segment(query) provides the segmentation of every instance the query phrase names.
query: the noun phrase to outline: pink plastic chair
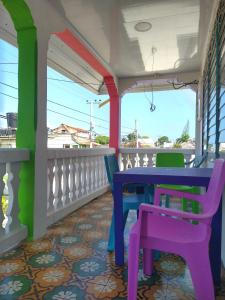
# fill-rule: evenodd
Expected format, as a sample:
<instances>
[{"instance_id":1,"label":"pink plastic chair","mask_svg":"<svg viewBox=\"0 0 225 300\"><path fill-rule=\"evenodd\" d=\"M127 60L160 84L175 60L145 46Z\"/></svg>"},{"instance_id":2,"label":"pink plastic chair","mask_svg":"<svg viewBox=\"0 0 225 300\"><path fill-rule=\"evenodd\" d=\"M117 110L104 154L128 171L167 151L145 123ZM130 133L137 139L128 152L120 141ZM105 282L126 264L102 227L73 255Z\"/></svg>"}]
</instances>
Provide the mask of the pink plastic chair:
<instances>
[{"instance_id":1,"label":"pink plastic chair","mask_svg":"<svg viewBox=\"0 0 225 300\"><path fill-rule=\"evenodd\" d=\"M143 267L145 275L151 275L153 270L152 259L152 250L155 249L176 254L182 256L186 261L190 271L195 291L197 300L211 300L215 299L214 290L209 257L209 242L211 234L211 224L212 218L218 209L225 182L225 161L219 158L215 163L207 192L203 195L191 194L178 191L160 188L156 189L154 201L154 205L145 204L141 204L139 214L138 220L131 230L129 243L128 266L128 300L136 300L137 296L138 264L139 249L143 248ZM198 201L202 207L202 213L196 214L160 207L160 195L163 194ZM197 220L197 224L192 223Z\"/></svg>"}]
</instances>

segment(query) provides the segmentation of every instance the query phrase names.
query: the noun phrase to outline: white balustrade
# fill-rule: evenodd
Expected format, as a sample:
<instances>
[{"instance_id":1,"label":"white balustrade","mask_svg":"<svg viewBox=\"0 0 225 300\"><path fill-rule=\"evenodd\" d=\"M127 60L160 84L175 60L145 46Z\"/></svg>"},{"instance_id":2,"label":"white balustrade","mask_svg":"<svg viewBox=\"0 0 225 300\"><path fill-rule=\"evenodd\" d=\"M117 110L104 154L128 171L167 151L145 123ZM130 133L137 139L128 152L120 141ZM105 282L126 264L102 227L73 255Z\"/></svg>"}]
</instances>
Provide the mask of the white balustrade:
<instances>
[{"instance_id":1,"label":"white balustrade","mask_svg":"<svg viewBox=\"0 0 225 300\"><path fill-rule=\"evenodd\" d=\"M174 152L183 153L185 158L185 161L188 162L194 158L195 154L195 149L185 149L163 148L147 148L149 149L143 148L121 148L119 149L120 157L120 168L121 170L125 170L132 167L151 167L155 166L155 159L156 153L163 152Z\"/></svg>"},{"instance_id":2,"label":"white balustrade","mask_svg":"<svg viewBox=\"0 0 225 300\"><path fill-rule=\"evenodd\" d=\"M48 161L47 165L48 183L47 207L48 225L52 224L91 200L107 191L109 186L105 169L104 156L105 155L116 153L114 149L102 148L97 149L48 149Z\"/></svg>"},{"instance_id":3,"label":"white balustrade","mask_svg":"<svg viewBox=\"0 0 225 300\"><path fill-rule=\"evenodd\" d=\"M15 246L27 237L27 227L21 224L19 220L19 205L18 201L19 179L19 174L21 166L21 162L29 160L29 151L25 149L0 149L0 253L1 253Z\"/></svg>"}]
</instances>

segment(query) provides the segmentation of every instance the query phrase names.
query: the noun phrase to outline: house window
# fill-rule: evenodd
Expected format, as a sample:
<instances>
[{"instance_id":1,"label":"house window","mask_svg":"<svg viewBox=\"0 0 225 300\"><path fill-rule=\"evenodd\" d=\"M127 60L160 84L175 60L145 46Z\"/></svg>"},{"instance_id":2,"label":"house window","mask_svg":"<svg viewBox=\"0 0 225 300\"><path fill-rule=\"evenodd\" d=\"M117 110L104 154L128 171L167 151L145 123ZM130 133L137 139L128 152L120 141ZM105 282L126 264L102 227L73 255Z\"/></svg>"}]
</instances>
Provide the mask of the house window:
<instances>
[{"instance_id":1,"label":"house window","mask_svg":"<svg viewBox=\"0 0 225 300\"><path fill-rule=\"evenodd\" d=\"M70 148L70 144L63 144L63 148Z\"/></svg>"},{"instance_id":2,"label":"house window","mask_svg":"<svg viewBox=\"0 0 225 300\"><path fill-rule=\"evenodd\" d=\"M203 151L207 151L210 155L210 152L215 158L219 157L223 153L225 153L225 0L221 0L220 3L215 24L213 30L206 61L203 78L203 131Z\"/></svg>"}]
</instances>

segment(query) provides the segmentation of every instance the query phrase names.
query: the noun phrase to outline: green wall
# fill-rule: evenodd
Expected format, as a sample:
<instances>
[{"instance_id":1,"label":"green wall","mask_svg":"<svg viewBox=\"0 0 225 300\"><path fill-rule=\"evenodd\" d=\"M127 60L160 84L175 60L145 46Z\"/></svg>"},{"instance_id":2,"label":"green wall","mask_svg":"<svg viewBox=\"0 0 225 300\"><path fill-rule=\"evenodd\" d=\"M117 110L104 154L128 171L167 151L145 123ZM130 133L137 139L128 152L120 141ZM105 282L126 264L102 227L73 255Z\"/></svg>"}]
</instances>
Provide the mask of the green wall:
<instances>
[{"instance_id":1,"label":"green wall","mask_svg":"<svg viewBox=\"0 0 225 300\"><path fill-rule=\"evenodd\" d=\"M37 110L37 33L30 10L24 0L1 0L11 17L17 32L17 38L19 55L18 70L18 85L19 89L18 96L19 100L18 105L18 121L16 139L16 144L17 148L28 148L30 151L30 158L29 162L24 162L22 165L20 176L19 198L20 212L20 217L21 223L28 226L28 231L29 239L32 239L33 233L34 209L35 177L35 160L36 138Z\"/></svg>"}]
</instances>

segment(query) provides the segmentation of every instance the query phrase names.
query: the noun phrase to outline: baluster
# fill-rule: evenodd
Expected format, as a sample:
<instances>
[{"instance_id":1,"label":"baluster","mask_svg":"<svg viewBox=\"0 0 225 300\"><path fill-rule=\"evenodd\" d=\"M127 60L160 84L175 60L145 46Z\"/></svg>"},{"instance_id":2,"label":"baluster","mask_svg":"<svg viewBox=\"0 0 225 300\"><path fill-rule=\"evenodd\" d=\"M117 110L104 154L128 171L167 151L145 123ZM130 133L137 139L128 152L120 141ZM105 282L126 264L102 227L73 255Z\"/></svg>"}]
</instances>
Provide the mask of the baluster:
<instances>
[{"instance_id":1,"label":"baluster","mask_svg":"<svg viewBox=\"0 0 225 300\"><path fill-rule=\"evenodd\" d=\"M95 165L96 157L92 157L92 172L93 186L93 191L97 190L96 189L96 173L95 175L96 170Z\"/></svg>"},{"instance_id":2,"label":"baluster","mask_svg":"<svg viewBox=\"0 0 225 300\"><path fill-rule=\"evenodd\" d=\"M145 154L141 153L139 153L139 166L142 167L144 166L144 162Z\"/></svg>"},{"instance_id":3,"label":"baluster","mask_svg":"<svg viewBox=\"0 0 225 300\"><path fill-rule=\"evenodd\" d=\"M74 202L73 201L73 197L74 193L73 194L74 183L74 179L73 168L74 168L73 164L73 160L72 157L69 161L69 195L70 203Z\"/></svg>"},{"instance_id":4,"label":"baluster","mask_svg":"<svg viewBox=\"0 0 225 300\"><path fill-rule=\"evenodd\" d=\"M129 165L129 154L124 154L124 160L123 158L124 164L124 170L127 170Z\"/></svg>"},{"instance_id":5,"label":"baluster","mask_svg":"<svg viewBox=\"0 0 225 300\"><path fill-rule=\"evenodd\" d=\"M129 155L131 168L135 167L136 165L136 161L135 157L136 159L136 154L133 154L133 153Z\"/></svg>"},{"instance_id":6,"label":"baluster","mask_svg":"<svg viewBox=\"0 0 225 300\"><path fill-rule=\"evenodd\" d=\"M82 194L81 189L82 191L82 176L81 161L81 157L78 157L76 161L77 161L77 181L78 185L77 183L78 195L78 199L81 198Z\"/></svg>"},{"instance_id":7,"label":"baluster","mask_svg":"<svg viewBox=\"0 0 225 300\"><path fill-rule=\"evenodd\" d=\"M76 167L75 171L76 177L76 191L77 199L79 198L80 190L80 183L79 168L79 158L80 157L76 158Z\"/></svg>"},{"instance_id":8,"label":"baluster","mask_svg":"<svg viewBox=\"0 0 225 300\"><path fill-rule=\"evenodd\" d=\"M77 174L78 176L77 171L77 159L75 158L72 159L73 163L73 175L74 173L73 180L73 197L75 201L78 197L78 191L77 184L78 186Z\"/></svg>"},{"instance_id":9,"label":"baluster","mask_svg":"<svg viewBox=\"0 0 225 300\"><path fill-rule=\"evenodd\" d=\"M148 159L147 166L149 167L153 167L153 154L148 154Z\"/></svg>"},{"instance_id":10,"label":"baluster","mask_svg":"<svg viewBox=\"0 0 225 300\"><path fill-rule=\"evenodd\" d=\"M98 187L101 188L103 186L102 181L102 166L103 168L102 163L102 156L98 156Z\"/></svg>"},{"instance_id":11,"label":"baluster","mask_svg":"<svg viewBox=\"0 0 225 300\"><path fill-rule=\"evenodd\" d=\"M67 157L66 159L63 159L63 199L64 205L66 205L70 203L69 190L70 192L69 185L69 167L70 161Z\"/></svg>"},{"instance_id":12,"label":"baluster","mask_svg":"<svg viewBox=\"0 0 225 300\"><path fill-rule=\"evenodd\" d=\"M82 159L83 163L83 190L84 188L83 194L86 195L87 195L87 167L86 160L87 162L87 157L83 157Z\"/></svg>"},{"instance_id":13,"label":"baluster","mask_svg":"<svg viewBox=\"0 0 225 300\"><path fill-rule=\"evenodd\" d=\"M147 167L148 163L148 158L146 152L143 157L143 167Z\"/></svg>"},{"instance_id":14,"label":"baluster","mask_svg":"<svg viewBox=\"0 0 225 300\"><path fill-rule=\"evenodd\" d=\"M59 182L58 199L59 199L57 207L58 209L64 207L63 196L63 159L59 158L61 159L57 159L58 165L58 170Z\"/></svg>"},{"instance_id":15,"label":"baluster","mask_svg":"<svg viewBox=\"0 0 225 300\"><path fill-rule=\"evenodd\" d=\"M124 170L123 161L123 157L122 153L119 153L118 159L118 163L120 171L123 171Z\"/></svg>"},{"instance_id":16,"label":"baluster","mask_svg":"<svg viewBox=\"0 0 225 300\"><path fill-rule=\"evenodd\" d=\"M5 185L4 180L3 182L3 178L6 172L6 164L4 163L0 163L0 201L1 199L0 206L0 235L1 237L4 233L4 228L3 230L2 224L4 220L4 216L2 206L2 198Z\"/></svg>"},{"instance_id":17,"label":"baluster","mask_svg":"<svg viewBox=\"0 0 225 300\"><path fill-rule=\"evenodd\" d=\"M93 166L94 160L93 162L93 158L91 155L90 160L90 172L91 178L90 176L91 183L90 188L91 194L94 190L94 177Z\"/></svg>"},{"instance_id":18,"label":"baluster","mask_svg":"<svg viewBox=\"0 0 225 300\"><path fill-rule=\"evenodd\" d=\"M102 186L102 166L103 168L102 161L102 156L99 156L98 159L98 175L99 173L98 177L99 175L98 180L98 185L100 189Z\"/></svg>"},{"instance_id":19,"label":"baluster","mask_svg":"<svg viewBox=\"0 0 225 300\"><path fill-rule=\"evenodd\" d=\"M104 157L101 157L101 187L103 187L108 184L108 177L106 180L106 175L105 164Z\"/></svg>"},{"instance_id":20,"label":"baluster","mask_svg":"<svg viewBox=\"0 0 225 300\"><path fill-rule=\"evenodd\" d=\"M135 163L135 167L140 167L140 160L139 153L136 153L134 157Z\"/></svg>"},{"instance_id":21,"label":"baluster","mask_svg":"<svg viewBox=\"0 0 225 300\"><path fill-rule=\"evenodd\" d=\"M54 202L53 202L55 210L56 210L58 205L59 199L58 195L59 187L59 183L58 168L58 162L56 158L54 161L55 166L54 167L54 184L53 182L54 188L54 192L53 190L54 196Z\"/></svg>"},{"instance_id":22,"label":"baluster","mask_svg":"<svg viewBox=\"0 0 225 300\"><path fill-rule=\"evenodd\" d=\"M47 200L48 198L47 206L47 210L48 214L54 211L54 196L53 189L54 173L53 168L54 170L54 161L52 158L50 161L49 159L47 163L48 173L48 193Z\"/></svg>"},{"instance_id":23,"label":"baluster","mask_svg":"<svg viewBox=\"0 0 225 300\"><path fill-rule=\"evenodd\" d=\"M85 195L84 194L84 174L85 176L84 172L84 168L83 157L80 157L80 179L81 187L80 192L81 190L81 196Z\"/></svg>"},{"instance_id":24,"label":"baluster","mask_svg":"<svg viewBox=\"0 0 225 300\"><path fill-rule=\"evenodd\" d=\"M87 195L89 195L90 185L90 179L89 164L89 157L86 157L86 191Z\"/></svg>"},{"instance_id":25,"label":"baluster","mask_svg":"<svg viewBox=\"0 0 225 300\"><path fill-rule=\"evenodd\" d=\"M99 156L96 156L95 163L95 190L98 190L99 186Z\"/></svg>"},{"instance_id":26,"label":"baluster","mask_svg":"<svg viewBox=\"0 0 225 300\"><path fill-rule=\"evenodd\" d=\"M7 222L5 226L6 233L7 232L17 229L20 227L19 214L18 191L19 187L19 180L20 162L15 162L13 163L7 163L6 166L7 171L8 175L7 186L8 184L8 193L9 197L7 210L6 212L6 216Z\"/></svg>"},{"instance_id":27,"label":"baluster","mask_svg":"<svg viewBox=\"0 0 225 300\"><path fill-rule=\"evenodd\" d=\"M106 182L105 180L105 176L106 178L105 173L105 166L104 157L101 157L101 187L104 187L107 183L108 185L108 178Z\"/></svg>"}]
</instances>

